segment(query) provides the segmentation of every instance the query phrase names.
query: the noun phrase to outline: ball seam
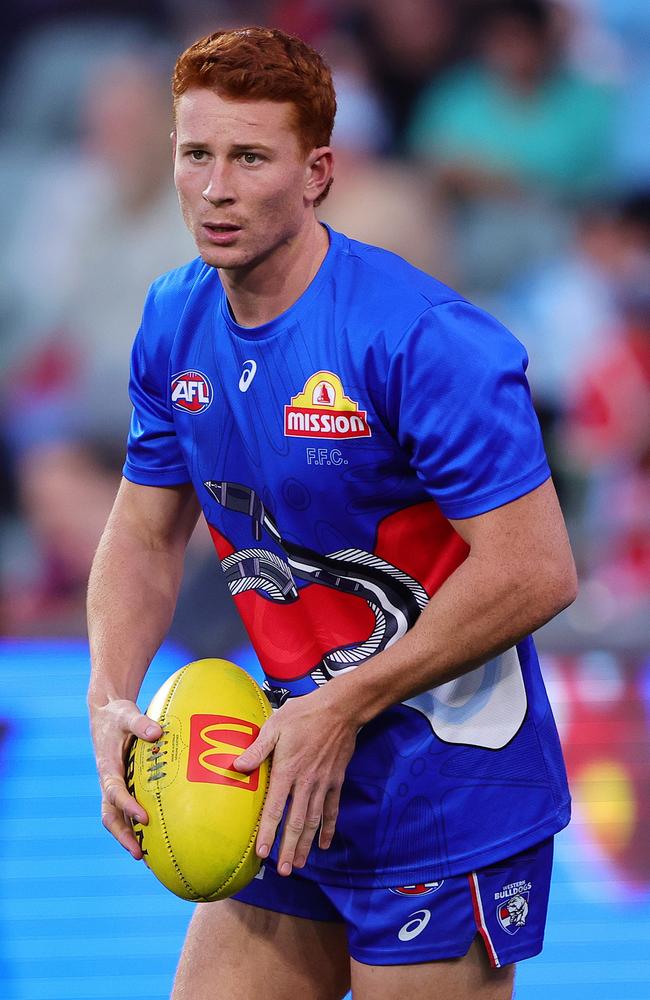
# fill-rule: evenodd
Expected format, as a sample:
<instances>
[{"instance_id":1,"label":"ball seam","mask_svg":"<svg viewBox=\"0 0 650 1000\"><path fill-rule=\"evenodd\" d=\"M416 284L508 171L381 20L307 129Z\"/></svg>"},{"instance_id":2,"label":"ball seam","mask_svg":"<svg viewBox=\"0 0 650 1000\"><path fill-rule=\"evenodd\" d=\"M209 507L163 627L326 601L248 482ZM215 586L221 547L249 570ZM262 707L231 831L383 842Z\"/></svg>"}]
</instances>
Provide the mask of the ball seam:
<instances>
[{"instance_id":1,"label":"ball seam","mask_svg":"<svg viewBox=\"0 0 650 1000\"><path fill-rule=\"evenodd\" d=\"M187 890L200 900L200 894L187 880L184 876L180 867L175 857L168 834L162 806L162 794L159 790L155 792L159 815L162 827L163 835L170 859L179 879ZM169 707L173 694L189 664L180 670L178 676L169 691L164 703L160 716L159 725L164 720L165 714Z\"/></svg>"},{"instance_id":2,"label":"ball seam","mask_svg":"<svg viewBox=\"0 0 650 1000\"><path fill-rule=\"evenodd\" d=\"M207 901L214 900L233 880L250 857L251 849L254 846L259 828L259 820L238 865L224 882L208 897L202 897ZM263 693L255 680L244 669L237 667L244 675L253 688L260 704L267 719L271 717L267 713L269 706L267 700L263 697ZM270 767L267 771L264 796L264 803L270 782Z\"/></svg>"}]
</instances>

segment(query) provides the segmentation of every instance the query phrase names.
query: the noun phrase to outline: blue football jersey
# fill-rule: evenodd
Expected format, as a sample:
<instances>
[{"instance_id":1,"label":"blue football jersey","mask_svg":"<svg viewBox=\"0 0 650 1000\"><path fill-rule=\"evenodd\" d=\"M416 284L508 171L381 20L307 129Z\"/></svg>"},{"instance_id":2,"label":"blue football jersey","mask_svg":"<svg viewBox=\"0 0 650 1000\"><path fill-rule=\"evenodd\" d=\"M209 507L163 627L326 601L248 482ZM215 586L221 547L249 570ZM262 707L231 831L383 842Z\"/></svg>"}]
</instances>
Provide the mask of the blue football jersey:
<instances>
[{"instance_id":1,"label":"blue football jersey","mask_svg":"<svg viewBox=\"0 0 650 1000\"><path fill-rule=\"evenodd\" d=\"M259 328L243 328L234 321L217 272L199 259L157 280L150 290L133 351L131 389L134 410L124 474L143 486L194 483L229 587L266 674L269 697L275 705L315 689L400 640L447 577L463 562L469 549L447 520L479 515L534 490L550 476L525 376L527 357L521 344L494 319L396 256L330 231L330 249L314 280L289 310ZM390 708L361 729L344 784L335 840L327 852L313 847L305 871L326 882L364 886L414 883L466 872L524 850L561 829L569 820L569 797L560 746L531 638L463 676Z\"/></svg>"}]
</instances>

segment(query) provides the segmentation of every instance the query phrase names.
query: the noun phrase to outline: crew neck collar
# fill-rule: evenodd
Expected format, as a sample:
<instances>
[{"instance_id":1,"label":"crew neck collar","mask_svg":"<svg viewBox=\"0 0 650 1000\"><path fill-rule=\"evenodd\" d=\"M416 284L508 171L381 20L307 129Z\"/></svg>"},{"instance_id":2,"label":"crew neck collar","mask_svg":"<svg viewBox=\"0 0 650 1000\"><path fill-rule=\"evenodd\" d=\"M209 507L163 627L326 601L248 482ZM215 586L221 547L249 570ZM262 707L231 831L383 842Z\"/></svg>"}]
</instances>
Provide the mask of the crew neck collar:
<instances>
[{"instance_id":1,"label":"crew neck collar","mask_svg":"<svg viewBox=\"0 0 650 1000\"><path fill-rule=\"evenodd\" d=\"M312 312L315 301L333 268L335 256L341 245L342 236L333 231L326 223L321 223L327 231L329 239L329 245L325 256L315 276L301 295L289 308L265 324L253 327L240 326L233 317L230 311L225 290L221 284L221 299L220 306L221 316L229 330L235 335L243 339L259 341L274 335L297 321L303 314Z\"/></svg>"}]
</instances>

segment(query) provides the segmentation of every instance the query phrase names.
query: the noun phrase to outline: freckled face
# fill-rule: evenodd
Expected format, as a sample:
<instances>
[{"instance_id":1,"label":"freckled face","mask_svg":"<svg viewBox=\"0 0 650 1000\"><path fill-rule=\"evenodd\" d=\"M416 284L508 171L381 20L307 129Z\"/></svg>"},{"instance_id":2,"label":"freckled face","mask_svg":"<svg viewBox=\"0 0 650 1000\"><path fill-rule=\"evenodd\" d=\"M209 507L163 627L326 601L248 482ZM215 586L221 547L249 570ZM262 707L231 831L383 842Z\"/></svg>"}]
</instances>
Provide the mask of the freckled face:
<instances>
[{"instance_id":1,"label":"freckled face","mask_svg":"<svg viewBox=\"0 0 650 1000\"><path fill-rule=\"evenodd\" d=\"M303 154L290 123L291 104L266 101L226 100L208 89L195 88L188 91L177 101L174 166L175 182L184 219L196 242L201 257L210 266L231 269L249 269L269 258L299 233L309 216L311 202L304 195L309 172L308 157Z\"/></svg>"}]
</instances>

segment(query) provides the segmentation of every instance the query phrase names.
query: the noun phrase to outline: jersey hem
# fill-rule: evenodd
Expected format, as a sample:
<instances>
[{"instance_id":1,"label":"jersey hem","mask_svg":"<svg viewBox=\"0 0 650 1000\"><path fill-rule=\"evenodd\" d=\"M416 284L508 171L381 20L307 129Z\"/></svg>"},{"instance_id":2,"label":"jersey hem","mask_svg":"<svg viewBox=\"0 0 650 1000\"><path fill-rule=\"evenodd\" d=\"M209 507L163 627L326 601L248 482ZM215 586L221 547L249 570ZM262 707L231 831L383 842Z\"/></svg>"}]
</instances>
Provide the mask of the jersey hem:
<instances>
[{"instance_id":1,"label":"jersey hem","mask_svg":"<svg viewBox=\"0 0 650 1000\"><path fill-rule=\"evenodd\" d=\"M551 477L551 471L546 458L537 467L523 477L515 481L472 499L468 501L445 501L437 497L433 497L445 517L462 519L482 514L520 498L540 486Z\"/></svg>"},{"instance_id":2,"label":"jersey hem","mask_svg":"<svg viewBox=\"0 0 650 1000\"><path fill-rule=\"evenodd\" d=\"M160 486L165 486L184 485L192 481L185 467L175 467L171 469L153 472L147 471L136 468L127 462L123 467L123 477L137 485Z\"/></svg>"},{"instance_id":3,"label":"jersey hem","mask_svg":"<svg viewBox=\"0 0 650 1000\"><path fill-rule=\"evenodd\" d=\"M301 872L301 877L310 878L325 884L355 888L388 888L439 880L468 873L498 862L528 849L556 834L568 825L571 814L569 798L558 810L553 817L523 833L518 833L516 842L507 841L480 852L451 859L444 865L423 865L417 868L397 868L378 870L348 870L343 874L334 869L328 869L308 863Z\"/></svg>"}]
</instances>

